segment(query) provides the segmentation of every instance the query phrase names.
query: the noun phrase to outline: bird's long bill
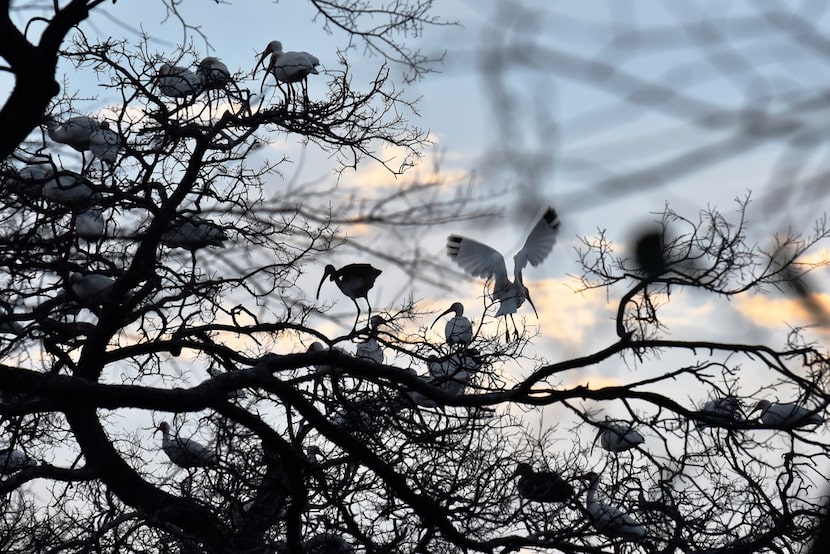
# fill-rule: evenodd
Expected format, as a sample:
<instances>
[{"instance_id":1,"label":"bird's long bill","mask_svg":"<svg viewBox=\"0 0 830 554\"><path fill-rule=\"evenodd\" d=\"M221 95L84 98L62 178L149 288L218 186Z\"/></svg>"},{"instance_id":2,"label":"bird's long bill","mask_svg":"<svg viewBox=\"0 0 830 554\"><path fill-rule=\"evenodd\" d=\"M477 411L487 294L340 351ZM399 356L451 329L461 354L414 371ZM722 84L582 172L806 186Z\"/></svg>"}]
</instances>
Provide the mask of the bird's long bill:
<instances>
[{"instance_id":1,"label":"bird's long bill","mask_svg":"<svg viewBox=\"0 0 830 554\"><path fill-rule=\"evenodd\" d=\"M258 69L259 66L264 63L265 58L270 54L270 51L267 47L262 53L260 58L255 67L253 73L255 74ZM273 63L271 63L271 68L273 65Z\"/></svg>"},{"instance_id":2,"label":"bird's long bill","mask_svg":"<svg viewBox=\"0 0 830 554\"><path fill-rule=\"evenodd\" d=\"M448 314L454 310L450 308L444 312L439 315L435 320L431 326L430 329L444 316Z\"/></svg>"},{"instance_id":3,"label":"bird's long bill","mask_svg":"<svg viewBox=\"0 0 830 554\"><path fill-rule=\"evenodd\" d=\"M592 444L595 445L600 436L603 432L606 429L600 428L599 428L598 432L597 432L593 441Z\"/></svg>"},{"instance_id":4,"label":"bird's long bill","mask_svg":"<svg viewBox=\"0 0 830 554\"><path fill-rule=\"evenodd\" d=\"M317 290L316 297L319 301L319 296L322 286L326 279L330 274L329 272L325 272L321 280Z\"/></svg>"},{"instance_id":5,"label":"bird's long bill","mask_svg":"<svg viewBox=\"0 0 830 554\"><path fill-rule=\"evenodd\" d=\"M528 302L531 306L537 319L538 319L538 313L532 300L530 296L530 295L529 291L526 291L526 297Z\"/></svg>"}]
</instances>

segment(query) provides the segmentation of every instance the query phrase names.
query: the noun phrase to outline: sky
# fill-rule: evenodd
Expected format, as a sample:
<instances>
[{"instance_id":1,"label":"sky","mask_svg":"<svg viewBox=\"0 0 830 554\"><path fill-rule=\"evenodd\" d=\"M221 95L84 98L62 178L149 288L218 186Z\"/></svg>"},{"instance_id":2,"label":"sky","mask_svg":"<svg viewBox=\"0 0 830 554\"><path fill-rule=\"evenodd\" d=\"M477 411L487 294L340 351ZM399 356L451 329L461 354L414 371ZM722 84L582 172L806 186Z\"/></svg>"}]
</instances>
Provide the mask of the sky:
<instances>
[{"instance_id":1,"label":"sky","mask_svg":"<svg viewBox=\"0 0 830 554\"><path fill-rule=\"evenodd\" d=\"M624 290L576 292L578 236L594 236L600 228L625 250L635 230L667 204L693 220L701 209L717 207L726 214L735 213L735 198L753 194L748 214L751 241L770 243L772 232L792 227L809 231L809 223L822 215L826 205L778 188L788 182L805 187L821 178L826 149L810 132L821 126L827 110L792 110L806 91L828 85L819 57L810 57L772 30L735 25L728 35L736 47L700 47L701 41L717 42L717 33L699 36L677 30L681 22L749 17L757 13L750 2L703 3L603 2L551 2L543 12L534 2L464 1L436 3L436 14L460 25L430 28L412 41L428 52L447 52L443 66L407 87L409 97L419 99L417 125L428 130L434 143L416 170L428 175L436 161L449 180L472 178L477 194L499 198L500 215L485 221L436 226L422 235L426 251L442 257L445 235L455 233L473 237L503 252L508 263L547 204L557 208L563 223L559 241L547 262L524 273L540 315L537 322L529 308L520 311L529 326L539 326L533 350L551 362L590 353L614 342L615 297ZM338 69L337 51L345 45L344 35L322 31L308 2L247 0L224 4L200 1L183 2L182 13L209 38L210 49L195 32L186 36L202 54L219 56L232 69L249 70L268 41L279 39L287 50L307 50L320 58L323 69ZM777 291L730 300L677 290L663 316L673 336L730 341L748 337L781 347L788 328L813 322L797 301ZM160 2L121 2L98 9L82 27L86 33L139 40L138 29L151 36L150 47L160 53L172 52L184 38L178 21L166 19ZM776 116L790 117L805 130L780 141L760 128L751 147L736 139L735 127L702 116L760 105ZM610 362L563 376L565 384L614 384L689 361L686 353L649 364ZM474 319L480 319L481 282L473 278L452 283L448 289L419 287L420 306L438 313L460 299ZM325 153L308 150L295 178L301 183L336 178ZM373 307L392 307L400 300L402 275L386 268L372 295ZM368 189L396 184L396 178L371 163L342 175L344 184L360 183ZM368 83L383 60L356 49L346 53L357 83ZM352 304L328 284L321 296L351 323ZM88 109L97 110L119 99L102 88ZM325 92L325 74L309 79L310 98L318 98ZM681 399L689 405L705 401L705 391L690 388ZM827 271L820 271L811 282L817 291L827 291ZM320 330L335 335L345 330L330 321L320 321ZM630 186L618 177L650 168ZM505 370L513 380L530 371L518 365ZM669 162L689 150L698 154L685 164ZM818 244L813 260L827 259L827 244ZM293 157L300 160L301 146L280 144ZM315 289L321 273L307 276L306 291ZM562 409L543 411L546 422L562 416ZM824 341L827 332L817 327L810 335ZM602 406L611 415L621 413L621 406ZM753 120L747 114L746 134L751 137ZM819 301L830 308L830 297L822 293ZM807 143L814 147L800 152L796 146ZM666 90L680 91L666 100ZM645 81L665 87L642 87ZM782 11L797 4L781 3Z\"/></svg>"}]
</instances>

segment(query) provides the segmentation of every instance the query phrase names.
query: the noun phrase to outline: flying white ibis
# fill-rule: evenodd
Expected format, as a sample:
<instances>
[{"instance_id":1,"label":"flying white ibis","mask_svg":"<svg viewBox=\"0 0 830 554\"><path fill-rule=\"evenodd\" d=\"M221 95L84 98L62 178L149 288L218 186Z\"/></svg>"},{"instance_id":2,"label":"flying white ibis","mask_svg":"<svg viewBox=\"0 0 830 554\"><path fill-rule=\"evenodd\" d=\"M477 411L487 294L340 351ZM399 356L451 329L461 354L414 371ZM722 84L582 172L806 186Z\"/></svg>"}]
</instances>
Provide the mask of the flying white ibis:
<instances>
[{"instance_id":1,"label":"flying white ibis","mask_svg":"<svg viewBox=\"0 0 830 554\"><path fill-rule=\"evenodd\" d=\"M69 280L69 288L73 294L81 304L87 305L100 304L105 301L110 291L115 283L115 279L105 275L93 273L85 275L78 273L71 273Z\"/></svg>"},{"instance_id":2,"label":"flying white ibis","mask_svg":"<svg viewBox=\"0 0 830 554\"><path fill-rule=\"evenodd\" d=\"M752 411L752 413L761 409L760 419L763 424L771 426L790 428L801 427L811 425L818 425L824 422L822 415L813 410L807 409L795 403L772 403L767 400L760 400Z\"/></svg>"},{"instance_id":3,"label":"flying white ibis","mask_svg":"<svg viewBox=\"0 0 830 554\"><path fill-rule=\"evenodd\" d=\"M182 468L203 467L218 466L218 461L216 453L197 442L191 439L175 436L171 436L169 424L163 420L158 426L156 431L162 431L162 449L171 461L176 465Z\"/></svg>"},{"instance_id":4,"label":"flying white ibis","mask_svg":"<svg viewBox=\"0 0 830 554\"><path fill-rule=\"evenodd\" d=\"M212 222L208 221L181 219L171 223L160 242L172 248L181 248L192 252L199 249L211 246L224 247L223 242L228 239L223 229Z\"/></svg>"},{"instance_id":5,"label":"flying white ibis","mask_svg":"<svg viewBox=\"0 0 830 554\"><path fill-rule=\"evenodd\" d=\"M357 309L357 313L353 329L355 329L361 312L357 299L362 298L366 299L370 317L371 315L371 305L368 298L368 293L374 285L376 279L382 272L369 264L361 263L345 265L339 269L330 264L325 267L324 274L319 284L316 297L318 301L321 288L327 277L336 284L343 294L352 299Z\"/></svg>"},{"instance_id":6,"label":"flying white ibis","mask_svg":"<svg viewBox=\"0 0 830 554\"><path fill-rule=\"evenodd\" d=\"M79 213L74 216L74 229L78 236L89 241L95 241L105 236L105 221L101 210L93 207Z\"/></svg>"},{"instance_id":7,"label":"flying white ibis","mask_svg":"<svg viewBox=\"0 0 830 554\"><path fill-rule=\"evenodd\" d=\"M599 480L599 474L590 471L581 478L591 481L587 491L587 500L586 505L591 525L598 531L608 537L617 537L634 541L643 539L647 533L645 526L639 524L629 515L614 506L596 501L595 496Z\"/></svg>"},{"instance_id":8,"label":"flying white ibis","mask_svg":"<svg viewBox=\"0 0 830 554\"><path fill-rule=\"evenodd\" d=\"M573 486L556 473L551 471L535 472L528 463L519 463L513 475L520 477L517 486L518 493L521 497L531 501L540 502L564 502L571 498L574 491Z\"/></svg>"},{"instance_id":9,"label":"flying white ibis","mask_svg":"<svg viewBox=\"0 0 830 554\"><path fill-rule=\"evenodd\" d=\"M469 345L472 340L473 332L472 325L469 319L463 316L464 308L460 302L455 302L444 312L438 316L432 325L431 328L445 315L454 312L455 316L448 320L445 326L445 334L446 342L450 345L458 345L465 346Z\"/></svg>"},{"instance_id":10,"label":"flying white ibis","mask_svg":"<svg viewBox=\"0 0 830 554\"><path fill-rule=\"evenodd\" d=\"M186 68L178 66L172 66L167 63L163 63L159 68L158 74L156 77L156 83L160 91L163 95L175 98L186 97L194 95L201 91L203 84L200 76Z\"/></svg>"},{"instance_id":11,"label":"flying white ibis","mask_svg":"<svg viewBox=\"0 0 830 554\"><path fill-rule=\"evenodd\" d=\"M318 74L316 67L320 64L319 59L308 52L284 51L280 41L275 40L270 42L262 53L254 71L270 56L266 71L266 78L268 73L274 74L278 87L281 82L287 84L286 102L291 102L291 97L295 95L292 84L300 81L304 97L304 102L308 102L307 78L309 74Z\"/></svg>"},{"instance_id":12,"label":"flying white ibis","mask_svg":"<svg viewBox=\"0 0 830 554\"><path fill-rule=\"evenodd\" d=\"M739 420L740 416L738 410L740 406L740 402L738 398L734 396L725 396L725 397L713 399L705 402L699 412L700 414L727 424ZM700 420L695 420L695 424L698 429L703 429L718 424Z\"/></svg>"},{"instance_id":13,"label":"flying white ibis","mask_svg":"<svg viewBox=\"0 0 830 554\"><path fill-rule=\"evenodd\" d=\"M112 165L116 162L121 145L121 138L119 134L111 129L108 122L104 121L100 123L99 129L90 135L89 140L89 148L95 158Z\"/></svg>"},{"instance_id":14,"label":"flying white ibis","mask_svg":"<svg viewBox=\"0 0 830 554\"><path fill-rule=\"evenodd\" d=\"M522 272L528 263L535 267L541 264L548 256L555 244L560 226L560 220L555 210L549 207L531 231L521 249L514 257L514 281L510 280L507 273L504 257L497 251L489 246L469 238L451 234L447 240L447 253L466 273L493 282L492 298L500 303L496 316L505 316L506 335L509 341L507 329L507 318L509 314L514 325L515 336L518 337L518 330L512 316L527 299L538 318L538 313L531 299L530 294L522 279Z\"/></svg>"},{"instance_id":15,"label":"flying white ibis","mask_svg":"<svg viewBox=\"0 0 830 554\"><path fill-rule=\"evenodd\" d=\"M43 184L41 191L42 196L48 200L56 203L71 207L79 207L92 204L96 202L100 199L101 195L94 187L91 182L86 179L79 174L69 171L60 171L49 180Z\"/></svg>"},{"instance_id":16,"label":"flying white ibis","mask_svg":"<svg viewBox=\"0 0 830 554\"><path fill-rule=\"evenodd\" d=\"M36 466L37 462L22 451L8 447L0 450L0 475L9 475L26 468Z\"/></svg>"},{"instance_id":17,"label":"flying white ibis","mask_svg":"<svg viewBox=\"0 0 830 554\"><path fill-rule=\"evenodd\" d=\"M385 319L380 316L375 315L370 319L369 334L368 338L358 343L356 347L355 358L368 360L378 364L383 364L384 358L382 349L377 340L378 328L381 324L385 323Z\"/></svg>"},{"instance_id":18,"label":"flying white ibis","mask_svg":"<svg viewBox=\"0 0 830 554\"><path fill-rule=\"evenodd\" d=\"M594 444L598 438L603 449L613 452L620 452L631 449L644 442L643 436L630 425L625 424L605 422L599 425L600 428L594 440Z\"/></svg>"},{"instance_id":19,"label":"flying white ibis","mask_svg":"<svg viewBox=\"0 0 830 554\"><path fill-rule=\"evenodd\" d=\"M227 66L216 57L206 57L199 62L196 74L202 86L205 90L222 89L227 85L230 80L230 73Z\"/></svg>"}]
</instances>

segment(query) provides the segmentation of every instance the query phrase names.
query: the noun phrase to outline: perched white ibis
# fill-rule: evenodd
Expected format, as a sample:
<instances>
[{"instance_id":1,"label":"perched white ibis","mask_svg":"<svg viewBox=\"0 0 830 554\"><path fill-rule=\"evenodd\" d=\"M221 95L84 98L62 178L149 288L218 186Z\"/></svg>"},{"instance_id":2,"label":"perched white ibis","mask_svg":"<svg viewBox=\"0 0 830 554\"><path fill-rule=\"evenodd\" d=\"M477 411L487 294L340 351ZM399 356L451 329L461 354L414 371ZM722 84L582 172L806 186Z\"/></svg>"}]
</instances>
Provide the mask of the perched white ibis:
<instances>
[{"instance_id":1,"label":"perched white ibis","mask_svg":"<svg viewBox=\"0 0 830 554\"><path fill-rule=\"evenodd\" d=\"M507 273L504 257L497 251L489 246L469 238L451 234L447 240L447 253L468 274L493 282L492 298L500 303L496 316L505 316L506 334L509 340L507 329L507 315L513 320L513 315L526 299L538 317L538 313L531 299L530 294L522 279L522 272L528 263L535 267L541 264L548 256L555 244L560 226L560 221L555 210L549 207L531 231L521 249L514 257L514 281L510 280ZM515 337L518 337L518 330L514 321Z\"/></svg>"},{"instance_id":2,"label":"perched white ibis","mask_svg":"<svg viewBox=\"0 0 830 554\"><path fill-rule=\"evenodd\" d=\"M513 475L520 477L517 486L518 494L525 499L537 502L564 502L571 498L574 492L573 486L556 473L551 471L535 472L528 463L519 463Z\"/></svg>"},{"instance_id":3,"label":"perched white ibis","mask_svg":"<svg viewBox=\"0 0 830 554\"><path fill-rule=\"evenodd\" d=\"M607 422L601 424L598 432L594 440L594 444L598 438L603 449L613 452L621 452L631 449L644 442L643 436L630 425L617 423L611 423Z\"/></svg>"},{"instance_id":4,"label":"perched white ibis","mask_svg":"<svg viewBox=\"0 0 830 554\"><path fill-rule=\"evenodd\" d=\"M738 410L740 406L740 402L738 398L733 396L725 396L725 397L713 399L705 402L699 412L700 414L716 420L725 424L737 421L740 416ZM698 429L704 429L713 425L717 425L717 423L711 423L701 420L695 420L695 424Z\"/></svg>"},{"instance_id":5,"label":"perched white ibis","mask_svg":"<svg viewBox=\"0 0 830 554\"><path fill-rule=\"evenodd\" d=\"M368 298L368 293L374 285L376 279L382 272L369 264L361 263L354 263L342 267L338 269L330 264L325 267L324 274L319 284L316 296L318 300L321 288L327 277L336 284L343 294L352 299L357 309L357 313L353 329L356 328L361 311L357 299L365 298L371 316L371 305Z\"/></svg>"},{"instance_id":6,"label":"perched white ibis","mask_svg":"<svg viewBox=\"0 0 830 554\"><path fill-rule=\"evenodd\" d=\"M332 533L321 533L303 542L301 546L303 554L355 554L354 548L340 536ZM283 541L278 541L274 544L275 548L275 554L289 554L294 551L289 551L287 544Z\"/></svg>"},{"instance_id":7,"label":"perched white ibis","mask_svg":"<svg viewBox=\"0 0 830 554\"><path fill-rule=\"evenodd\" d=\"M598 531L608 537L617 537L634 541L643 539L647 533L645 526L639 524L629 515L614 506L596 501L595 496L599 480L599 474L590 471L581 478L591 481L587 491L587 500L586 505L591 525Z\"/></svg>"},{"instance_id":8,"label":"perched white ibis","mask_svg":"<svg viewBox=\"0 0 830 554\"><path fill-rule=\"evenodd\" d=\"M472 340L473 332L472 325L469 319L463 316L464 308L460 302L455 302L444 312L438 316L432 325L431 328L445 315L454 312L455 316L448 320L445 326L445 336L447 344L465 346L469 345Z\"/></svg>"},{"instance_id":9,"label":"perched white ibis","mask_svg":"<svg viewBox=\"0 0 830 554\"><path fill-rule=\"evenodd\" d=\"M181 248L186 250L193 251L210 246L224 247L224 241L228 239L223 229L210 221L190 220L183 219L172 222L160 241L171 248Z\"/></svg>"},{"instance_id":10,"label":"perched white ibis","mask_svg":"<svg viewBox=\"0 0 830 554\"><path fill-rule=\"evenodd\" d=\"M307 350L308 353L315 352L323 352L331 350L318 341L312 342ZM321 364L314 366L317 371L327 373L336 371L337 367L332 365L326 364ZM338 347L334 347L333 349L342 354L346 354L342 349Z\"/></svg>"},{"instance_id":11,"label":"perched white ibis","mask_svg":"<svg viewBox=\"0 0 830 554\"><path fill-rule=\"evenodd\" d=\"M101 126L97 120L88 116L79 116L71 117L60 123L52 115L45 117L45 121L47 128L47 133L52 140L59 143L65 144L82 153L90 149L90 139L93 133L99 130Z\"/></svg>"},{"instance_id":12,"label":"perched white ibis","mask_svg":"<svg viewBox=\"0 0 830 554\"><path fill-rule=\"evenodd\" d=\"M95 158L107 163L113 164L117 161L118 153L121 147L121 138L119 134L111 129L108 122L104 121L100 123L100 128L90 135L89 140L89 148Z\"/></svg>"},{"instance_id":13,"label":"perched white ibis","mask_svg":"<svg viewBox=\"0 0 830 554\"><path fill-rule=\"evenodd\" d=\"M383 365L384 357L382 349L377 340L378 331L378 327L386 321L380 316L375 315L370 319L369 334L368 338L358 343L356 347L355 358L368 360Z\"/></svg>"},{"instance_id":14,"label":"perched white ibis","mask_svg":"<svg viewBox=\"0 0 830 554\"><path fill-rule=\"evenodd\" d=\"M215 452L210 450L201 444L191 439L175 436L171 436L169 424L164 420L158 425L157 430L162 432L162 449L171 461L176 465L182 468L203 467L218 466L218 460Z\"/></svg>"},{"instance_id":15,"label":"perched white ibis","mask_svg":"<svg viewBox=\"0 0 830 554\"><path fill-rule=\"evenodd\" d=\"M196 74L202 86L205 90L222 89L227 85L230 80L230 72L225 64L215 57L206 57L199 62Z\"/></svg>"},{"instance_id":16,"label":"perched white ibis","mask_svg":"<svg viewBox=\"0 0 830 554\"><path fill-rule=\"evenodd\" d=\"M0 475L9 475L26 468L36 466L37 462L22 451L8 447L0 450Z\"/></svg>"},{"instance_id":17,"label":"perched white ibis","mask_svg":"<svg viewBox=\"0 0 830 554\"><path fill-rule=\"evenodd\" d=\"M451 394L463 394L471 379L478 370L481 364L476 349L463 352L456 352L448 357L438 358L431 355L428 361L428 370L432 377L431 384Z\"/></svg>"},{"instance_id":18,"label":"perched white ibis","mask_svg":"<svg viewBox=\"0 0 830 554\"><path fill-rule=\"evenodd\" d=\"M91 182L86 179L79 174L69 171L60 171L44 184L41 191L43 197L52 202L71 207L78 207L92 204L96 202L100 199L101 195L94 187Z\"/></svg>"},{"instance_id":19,"label":"perched white ibis","mask_svg":"<svg viewBox=\"0 0 830 554\"><path fill-rule=\"evenodd\" d=\"M10 175L3 182L9 190L25 196L34 198L42 196L42 191L44 184L54 176L54 167L50 164L29 164L16 171L12 170Z\"/></svg>"},{"instance_id":20,"label":"perched white ibis","mask_svg":"<svg viewBox=\"0 0 830 554\"><path fill-rule=\"evenodd\" d=\"M824 420L822 416L814 410L807 409L795 403L772 403L767 400L760 400L752 411L753 413L761 409L760 420L764 425L792 428L821 424Z\"/></svg>"},{"instance_id":21,"label":"perched white ibis","mask_svg":"<svg viewBox=\"0 0 830 554\"><path fill-rule=\"evenodd\" d=\"M76 234L80 237L90 241L97 240L105 236L105 221L101 210L93 207L78 213L74 217L74 227Z\"/></svg>"},{"instance_id":22,"label":"perched white ibis","mask_svg":"<svg viewBox=\"0 0 830 554\"><path fill-rule=\"evenodd\" d=\"M319 59L308 52L284 51L280 41L275 40L270 42L262 53L254 71L270 56L266 71L273 74L278 84L282 82L287 84L286 102L290 102L294 94L292 83L300 82L303 91L304 101L308 102L307 78L309 74L318 74L316 67L320 64Z\"/></svg>"},{"instance_id":23,"label":"perched white ibis","mask_svg":"<svg viewBox=\"0 0 830 554\"><path fill-rule=\"evenodd\" d=\"M167 63L160 65L156 81L157 85L160 91L163 95L175 98L186 97L194 95L201 91L203 85L200 76L186 68L178 66L172 66Z\"/></svg>"},{"instance_id":24,"label":"perched white ibis","mask_svg":"<svg viewBox=\"0 0 830 554\"><path fill-rule=\"evenodd\" d=\"M81 304L88 305L99 304L105 301L115 283L115 279L105 275L93 273L85 275L78 273L71 273L69 280L69 288L73 294Z\"/></svg>"}]
</instances>

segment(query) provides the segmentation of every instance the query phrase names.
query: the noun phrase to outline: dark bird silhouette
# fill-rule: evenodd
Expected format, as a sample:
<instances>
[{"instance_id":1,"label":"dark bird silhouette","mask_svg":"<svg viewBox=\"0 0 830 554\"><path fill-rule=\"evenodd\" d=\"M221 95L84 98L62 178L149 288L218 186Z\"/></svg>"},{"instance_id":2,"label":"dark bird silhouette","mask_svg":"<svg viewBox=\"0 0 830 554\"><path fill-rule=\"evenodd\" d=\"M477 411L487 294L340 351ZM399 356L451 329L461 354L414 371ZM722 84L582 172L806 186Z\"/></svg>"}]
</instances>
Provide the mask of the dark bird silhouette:
<instances>
[{"instance_id":1,"label":"dark bird silhouette","mask_svg":"<svg viewBox=\"0 0 830 554\"><path fill-rule=\"evenodd\" d=\"M357 299L362 298L366 299L370 317L372 309L368 297L368 293L374 285L375 281L382 271L368 264L363 263L359 264L349 264L338 269L329 264L325 267L324 274L318 287L316 298L319 299L320 290L327 277L336 284L343 294L352 299L357 309L357 313L353 330L356 329L361 311Z\"/></svg>"},{"instance_id":2,"label":"dark bird silhouette","mask_svg":"<svg viewBox=\"0 0 830 554\"><path fill-rule=\"evenodd\" d=\"M510 280L503 255L491 247L472 239L456 235L449 235L447 239L447 253L467 274L493 282L492 298L500 303L495 317L504 316L506 339L509 340L506 321L508 315L513 319L513 315L526 300L538 316L529 291L523 282L522 272L528 263L534 267L539 266L549 255L556 241L560 227L560 220L555 210L549 207L530 232L522 248L514 257L514 280ZM513 320L515 336L518 337L518 330Z\"/></svg>"},{"instance_id":3,"label":"dark bird silhouette","mask_svg":"<svg viewBox=\"0 0 830 554\"><path fill-rule=\"evenodd\" d=\"M519 462L513 476L520 476L517 487L519 495L525 499L537 502L564 502L571 498L574 492L573 486L556 473L548 471L542 472L535 472L529 464Z\"/></svg>"}]
</instances>

